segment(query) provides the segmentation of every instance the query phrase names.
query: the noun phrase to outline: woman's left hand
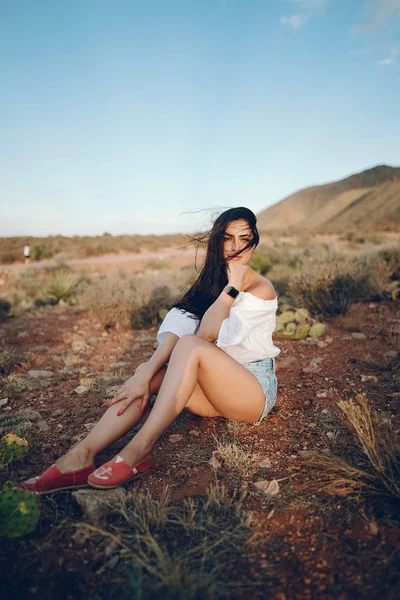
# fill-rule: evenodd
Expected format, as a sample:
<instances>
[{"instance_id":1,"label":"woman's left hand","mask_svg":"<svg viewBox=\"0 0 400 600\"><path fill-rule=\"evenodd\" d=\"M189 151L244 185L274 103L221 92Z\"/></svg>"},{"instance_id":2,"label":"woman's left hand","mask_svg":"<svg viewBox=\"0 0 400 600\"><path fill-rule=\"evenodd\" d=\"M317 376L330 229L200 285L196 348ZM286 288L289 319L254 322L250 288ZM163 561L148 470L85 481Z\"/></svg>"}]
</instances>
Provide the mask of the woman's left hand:
<instances>
[{"instance_id":1,"label":"woman's left hand","mask_svg":"<svg viewBox=\"0 0 400 600\"><path fill-rule=\"evenodd\" d=\"M117 414L119 416L136 400L140 399L140 409L143 413L150 398L150 389L149 391L150 381L143 369L139 372L135 373L135 375L126 381L117 392L114 397L114 399L106 406L110 407L120 402L120 408Z\"/></svg>"}]
</instances>

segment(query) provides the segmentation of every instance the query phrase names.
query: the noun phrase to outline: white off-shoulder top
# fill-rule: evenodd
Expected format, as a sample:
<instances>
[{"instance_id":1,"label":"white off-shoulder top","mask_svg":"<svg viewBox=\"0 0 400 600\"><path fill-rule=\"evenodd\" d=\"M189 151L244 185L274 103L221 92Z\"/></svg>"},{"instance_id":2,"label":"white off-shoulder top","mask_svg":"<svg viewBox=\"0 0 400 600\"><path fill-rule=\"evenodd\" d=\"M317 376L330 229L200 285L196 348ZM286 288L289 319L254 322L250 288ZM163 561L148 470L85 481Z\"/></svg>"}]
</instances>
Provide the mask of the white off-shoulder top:
<instances>
[{"instance_id":1,"label":"white off-shoulder top","mask_svg":"<svg viewBox=\"0 0 400 600\"><path fill-rule=\"evenodd\" d=\"M232 304L228 317L222 323L215 344L240 363L244 363L265 358L274 358L280 353L280 349L273 344L272 335L276 325L276 314L278 306L277 298L270 300L263 300L248 292L241 291ZM161 343L169 331L180 337L197 332L200 322L199 318L194 318L190 313L173 307L165 317L157 333L157 341Z\"/></svg>"}]
</instances>

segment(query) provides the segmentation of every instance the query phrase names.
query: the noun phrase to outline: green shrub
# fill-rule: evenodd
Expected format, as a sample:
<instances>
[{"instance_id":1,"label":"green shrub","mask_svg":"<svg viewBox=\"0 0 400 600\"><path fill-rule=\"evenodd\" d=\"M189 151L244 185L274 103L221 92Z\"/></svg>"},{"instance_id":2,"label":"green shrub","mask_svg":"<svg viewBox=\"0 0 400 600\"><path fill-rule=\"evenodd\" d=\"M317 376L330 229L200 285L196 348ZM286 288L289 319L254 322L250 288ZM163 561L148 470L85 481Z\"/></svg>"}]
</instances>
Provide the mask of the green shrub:
<instances>
[{"instance_id":1,"label":"green shrub","mask_svg":"<svg viewBox=\"0 0 400 600\"><path fill-rule=\"evenodd\" d=\"M45 294L50 298L51 301L57 304L61 299L67 301L71 299L76 292L79 285L82 281L82 276L78 274L68 271L61 271L56 274L48 287Z\"/></svg>"},{"instance_id":2,"label":"green shrub","mask_svg":"<svg viewBox=\"0 0 400 600\"><path fill-rule=\"evenodd\" d=\"M252 257L248 264L253 269L262 275L264 275L270 271L272 267L272 263L268 257L255 253Z\"/></svg>"},{"instance_id":3,"label":"green shrub","mask_svg":"<svg viewBox=\"0 0 400 600\"><path fill-rule=\"evenodd\" d=\"M4 322L10 316L11 304L8 300L1 298L0 299L0 322Z\"/></svg>"},{"instance_id":4,"label":"green shrub","mask_svg":"<svg viewBox=\"0 0 400 600\"><path fill-rule=\"evenodd\" d=\"M154 326L161 322L162 309L169 309L171 306L177 299L173 298L170 288L165 285L154 288L152 292L148 303L133 312L131 322L132 328L139 329L148 326Z\"/></svg>"},{"instance_id":5,"label":"green shrub","mask_svg":"<svg viewBox=\"0 0 400 600\"><path fill-rule=\"evenodd\" d=\"M289 282L292 275L296 272L293 268L286 265L274 265L269 273L268 278L272 283L278 296L282 297L286 295Z\"/></svg>"},{"instance_id":6,"label":"green shrub","mask_svg":"<svg viewBox=\"0 0 400 600\"><path fill-rule=\"evenodd\" d=\"M114 271L106 276L101 276L92 281L86 290L83 296L82 301L90 310L93 315L103 326L112 323L118 323L121 327L130 328L132 315L138 304L138 296L135 284L131 277L127 277L118 271Z\"/></svg>"},{"instance_id":7,"label":"green shrub","mask_svg":"<svg viewBox=\"0 0 400 600\"><path fill-rule=\"evenodd\" d=\"M334 316L347 313L353 303L363 301L371 296L370 270L364 265L352 260L339 259L330 263L311 262L305 265L302 270L291 277L288 287L287 294L294 305L307 307L312 315Z\"/></svg>"},{"instance_id":8,"label":"green shrub","mask_svg":"<svg viewBox=\"0 0 400 600\"><path fill-rule=\"evenodd\" d=\"M37 261L48 258L51 258L53 255L51 248L44 244L34 244L32 247L31 251L31 255L33 259Z\"/></svg>"}]
</instances>

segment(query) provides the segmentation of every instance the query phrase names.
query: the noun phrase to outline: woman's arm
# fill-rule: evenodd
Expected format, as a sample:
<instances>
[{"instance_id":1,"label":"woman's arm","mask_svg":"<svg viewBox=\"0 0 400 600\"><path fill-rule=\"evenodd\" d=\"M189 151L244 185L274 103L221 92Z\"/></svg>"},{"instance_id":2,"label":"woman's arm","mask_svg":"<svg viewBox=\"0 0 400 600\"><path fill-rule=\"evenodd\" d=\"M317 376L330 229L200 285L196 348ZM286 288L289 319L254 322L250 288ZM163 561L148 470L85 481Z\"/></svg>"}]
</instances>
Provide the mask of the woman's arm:
<instances>
[{"instance_id":1,"label":"woman's arm","mask_svg":"<svg viewBox=\"0 0 400 600\"><path fill-rule=\"evenodd\" d=\"M223 290L218 297L205 313L201 321L200 327L197 335L213 343L217 338L222 323L228 316L234 299ZM246 265L231 263L227 267L228 283L241 291L244 279L247 269Z\"/></svg>"},{"instance_id":2,"label":"woman's arm","mask_svg":"<svg viewBox=\"0 0 400 600\"><path fill-rule=\"evenodd\" d=\"M172 332L168 332L164 340L160 344L151 357L147 362L141 365L140 374L146 377L149 383L154 376L168 361L180 337Z\"/></svg>"},{"instance_id":3,"label":"woman's arm","mask_svg":"<svg viewBox=\"0 0 400 600\"><path fill-rule=\"evenodd\" d=\"M154 375L168 362L173 350L180 337L169 331L163 340L153 354L149 361L140 365L140 369L136 369L135 374L121 386L108 406L112 405L125 400L121 413L136 399L141 398L142 400L141 405L146 406L150 396L150 383Z\"/></svg>"}]
</instances>

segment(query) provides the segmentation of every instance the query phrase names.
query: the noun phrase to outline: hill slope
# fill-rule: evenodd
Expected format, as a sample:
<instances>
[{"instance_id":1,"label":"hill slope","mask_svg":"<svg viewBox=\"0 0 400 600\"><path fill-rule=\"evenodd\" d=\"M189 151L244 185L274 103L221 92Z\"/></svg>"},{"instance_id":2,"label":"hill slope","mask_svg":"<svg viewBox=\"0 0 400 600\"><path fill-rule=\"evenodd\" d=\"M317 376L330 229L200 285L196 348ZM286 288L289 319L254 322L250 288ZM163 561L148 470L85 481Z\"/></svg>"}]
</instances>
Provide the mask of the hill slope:
<instances>
[{"instance_id":1,"label":"hill slope","mask_svg":"<svg viewBox=\"0 0 400 600\"><path fill-rule=\"evenodd\" d=\"M324 185L315 186L296 192L258 214L257 217L260 230L304 228L309 229L344 228L357 224L368 227L378 223L382 224L386 221L400 223L400 169L388 166L377 166L344 179Z\"/></svg>"}]
</instances>

